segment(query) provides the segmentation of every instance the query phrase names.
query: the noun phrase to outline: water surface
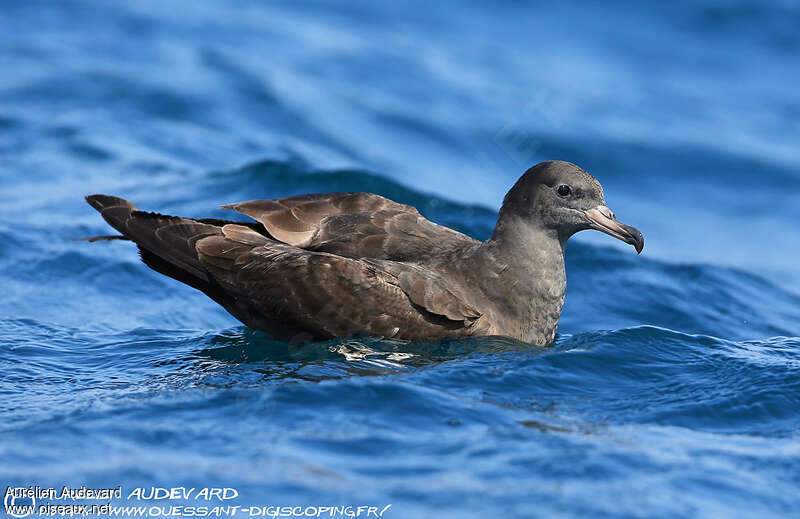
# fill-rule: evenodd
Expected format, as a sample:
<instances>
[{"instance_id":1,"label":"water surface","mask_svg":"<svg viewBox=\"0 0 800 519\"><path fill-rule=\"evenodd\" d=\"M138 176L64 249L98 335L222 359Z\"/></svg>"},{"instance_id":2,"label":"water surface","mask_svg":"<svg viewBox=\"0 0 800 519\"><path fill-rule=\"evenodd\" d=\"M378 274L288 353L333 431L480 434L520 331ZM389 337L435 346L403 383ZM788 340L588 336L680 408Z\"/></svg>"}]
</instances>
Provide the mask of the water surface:
<instances>
[{"instance_id":1,"label":"water surface","mask_svg":"<svg viewBox=\"0 0 800 519\"><path fill-rule=\"evenodd\" d=\"M0 2L0 287L0 480L13 486L233 487L242 505L389 505L388 517L790 517L800 509L800 304L797 221L800 216L799 6L792 2L680 2L664 5L449 2L374 3L150 2L64 2ZM109 231L82 197L92 191L125 196L144 209L189 216L228 216L216 206L234 201L327 191L371 191L414 205L430 218L482 239L490 234L502 196L525 168L545 158L576 161L603 181L608 203L622 220L642 229L648 242L642 256L600 233L581 233L567 250L568 293L557 341L547 350L500 338L410 344L359 337L292 348L244 327L203 295L147 269L128 242L86 244L68 240Z\"/></svg>"}]
</instances>

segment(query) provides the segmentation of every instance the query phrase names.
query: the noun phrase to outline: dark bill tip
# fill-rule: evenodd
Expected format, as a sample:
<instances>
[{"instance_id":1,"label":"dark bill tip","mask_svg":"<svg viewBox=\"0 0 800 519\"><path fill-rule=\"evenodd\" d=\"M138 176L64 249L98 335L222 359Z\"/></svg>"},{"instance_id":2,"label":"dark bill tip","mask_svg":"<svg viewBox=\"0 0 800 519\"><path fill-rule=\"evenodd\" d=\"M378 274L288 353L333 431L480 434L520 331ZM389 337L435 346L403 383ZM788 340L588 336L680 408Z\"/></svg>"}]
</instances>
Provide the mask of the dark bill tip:
<instances>
[{"instance_id":1,"label":"dark bill tip","mask_svg":"<svg viewBox=\"0 0 800 519\"><path fill-rule=\"evenodd\" d=\"M637 229L635 227L619 223L619 226L625 230L627 235L624 241L629 244L633 245L637 253L640 254L644 247L644 239L642 233Z\"/></svg>"},{"instance_id":2,"label":"dark bill tip","mask_svg":"<svg viewBox=\"0 0 800 519\"><path fill-rule=\"evenodd\" d=\"M611 211L606 206L601 206L586 211L585 214L589 221L592 228L610 235L633 246L638 254L643 250L644 244L644 239L642 233L634 227L618 222Z\"/></svg>"}]
</instances>

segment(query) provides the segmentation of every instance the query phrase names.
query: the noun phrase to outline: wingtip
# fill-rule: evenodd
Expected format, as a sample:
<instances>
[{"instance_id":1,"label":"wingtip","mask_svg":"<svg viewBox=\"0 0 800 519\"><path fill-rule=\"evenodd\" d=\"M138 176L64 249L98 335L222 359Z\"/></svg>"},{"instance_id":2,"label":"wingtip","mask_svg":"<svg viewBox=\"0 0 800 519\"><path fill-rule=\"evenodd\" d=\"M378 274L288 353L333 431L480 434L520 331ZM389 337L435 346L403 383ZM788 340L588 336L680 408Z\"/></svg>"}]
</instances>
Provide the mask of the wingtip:
<instances>
[{"instance_id":1,"label":"wingtip","mask_svg":"<svg viewBox=\"0 0 800 519\"><path fill-rule=\"evenodd\" d=\"M132 210L136 210L136 207L130 202L122 198L114 196L101 194L92 194L85 197L87 203L99 211L111 207L118 206L127 207Z\"/></svg>"},{"instance_id":2,"label":"wingtip","mask_svg":"<svg viewBox=\"0 0 800 519\"><path fill-rule=\"evenodd\" d=\"M100 198L106 196L99 194L86 195L85 198L86 202L94 208L98 210L102 210L103 206Z\"/></svg>"}]
</instances>

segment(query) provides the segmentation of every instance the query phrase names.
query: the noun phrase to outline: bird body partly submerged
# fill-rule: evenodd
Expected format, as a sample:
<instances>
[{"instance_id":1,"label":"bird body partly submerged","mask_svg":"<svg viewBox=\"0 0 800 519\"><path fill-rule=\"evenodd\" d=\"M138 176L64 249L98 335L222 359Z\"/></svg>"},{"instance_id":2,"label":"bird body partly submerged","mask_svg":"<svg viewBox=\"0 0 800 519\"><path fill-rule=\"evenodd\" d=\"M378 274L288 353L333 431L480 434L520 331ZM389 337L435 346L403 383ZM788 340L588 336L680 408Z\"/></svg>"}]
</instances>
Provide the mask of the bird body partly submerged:
<instances>
[{"instance_id":1,"label":"bird body partly submerged","mask_svg":"<svg viewBox=\"0 0 800 519\"><path fill-rule=\"evenodd\" d=\"M215 219L190 219L139 211L123 198L95 194L86 198L118 232L138 245L143 261L154 270L201 290L249 327L267 331L278 339L294 342L366 334L413 340L497 334L544 346L555 337L566 288L563 245L572 233L594 227L634 245L639 252L643 244L640 232L617 222L604 203L602 189L596 179L573 164L555 161L540 164L528 170L506 196L493 236L484 243L425 219L415 208L369 193L333 193L246 202L222 207L248 215L256 222L238 222Z\"/></svg>"}]
</instances>

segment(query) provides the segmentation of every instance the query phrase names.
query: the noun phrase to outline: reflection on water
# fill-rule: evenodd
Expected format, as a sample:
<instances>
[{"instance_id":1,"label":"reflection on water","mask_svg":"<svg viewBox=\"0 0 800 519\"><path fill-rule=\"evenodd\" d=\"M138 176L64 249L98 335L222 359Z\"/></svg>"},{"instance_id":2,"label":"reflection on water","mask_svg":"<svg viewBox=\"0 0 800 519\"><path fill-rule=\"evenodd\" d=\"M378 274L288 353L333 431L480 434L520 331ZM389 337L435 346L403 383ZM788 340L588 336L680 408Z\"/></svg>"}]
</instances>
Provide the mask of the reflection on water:
<instances>
[{"instance_id":1,"label":"reflection on water","mask_svg":"<svg viewBox=\"0 0 800 519\"><path fill-rule=\"evenodd\" d=\"M194 353L193 358L200 359L197 365L198 369L203 369L203 360L208 359L234 365L246 365L269 378L294 377L317 380L347 376L381 375L398 371L466 358L473 354L498 354L512 352L538 352L542 348L504 337L493 337L410 342L401 340L366 336L318 342L308 342L298 345L272 340L267 334L242 327L232 332L217 335L205 340L208 347ZM308 371L315 366L319 366L319 374L312 376Z\"/></svg>"}]
</instances>

